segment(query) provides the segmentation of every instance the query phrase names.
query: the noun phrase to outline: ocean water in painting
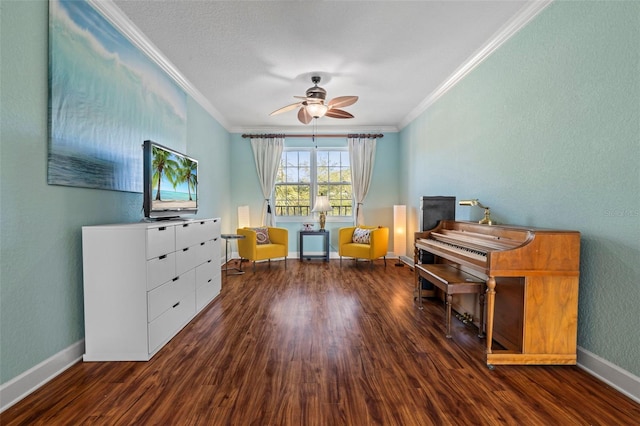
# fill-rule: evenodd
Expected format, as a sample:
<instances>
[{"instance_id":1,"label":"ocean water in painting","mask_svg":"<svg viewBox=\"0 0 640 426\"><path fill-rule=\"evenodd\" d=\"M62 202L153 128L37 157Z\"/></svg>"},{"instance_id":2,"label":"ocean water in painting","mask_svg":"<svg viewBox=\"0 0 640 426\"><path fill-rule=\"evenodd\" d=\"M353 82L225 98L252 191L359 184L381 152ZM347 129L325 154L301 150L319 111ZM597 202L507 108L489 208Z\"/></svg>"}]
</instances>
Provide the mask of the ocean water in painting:
<instances>
[{"instance_id":1,"label":"ocean water in painting","mask_svg":"<svg viewBox=\"0 0 640 426\"><path fill-rule=\"evenodd\" d=\"M52 184L79 186L141 193L143 188L142 165L142 142L149 139L183 152L186 145L186 95L169 76L114 28L103 16L84 1L51 0L50 5L49 36L49 117L50 134L48 180Z\"/></svg>"}]
</instances>

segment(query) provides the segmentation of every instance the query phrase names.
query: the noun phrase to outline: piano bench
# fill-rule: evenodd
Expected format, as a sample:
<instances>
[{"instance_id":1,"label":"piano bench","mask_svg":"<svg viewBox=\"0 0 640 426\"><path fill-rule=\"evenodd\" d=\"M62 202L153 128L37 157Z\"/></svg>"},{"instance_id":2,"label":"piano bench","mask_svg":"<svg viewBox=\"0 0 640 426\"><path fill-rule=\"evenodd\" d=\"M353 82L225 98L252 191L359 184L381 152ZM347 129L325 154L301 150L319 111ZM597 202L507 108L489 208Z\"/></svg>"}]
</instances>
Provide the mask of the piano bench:
<instances>
[{"instance_id":1,"label":"piano bench","mask_svg":"<svg viewBox=\"0 0 640 426\"><path fill-rule=\"evenodd\" d=\"M483 330L484 326L483 322L485 282L481 279L472 275L462 271L454 266L449 264L416 264L415 266L419 275L444 292L446 296L446 337L451 339L451 303L453 294L478 294L480 308L479 329L478 337L484 337ZM422 305L421 289L419 289L419 294L418 298L420 305L420 309L422 309Z\"/></svg>"}]
</instances>

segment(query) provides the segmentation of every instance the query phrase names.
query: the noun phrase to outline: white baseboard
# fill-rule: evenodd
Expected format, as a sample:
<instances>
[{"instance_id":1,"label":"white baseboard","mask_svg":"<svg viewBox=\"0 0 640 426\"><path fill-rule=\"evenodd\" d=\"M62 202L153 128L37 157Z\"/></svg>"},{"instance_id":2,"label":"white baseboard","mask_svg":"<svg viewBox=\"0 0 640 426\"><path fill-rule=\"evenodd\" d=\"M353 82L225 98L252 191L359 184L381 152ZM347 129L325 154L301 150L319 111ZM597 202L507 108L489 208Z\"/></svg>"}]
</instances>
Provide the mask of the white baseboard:
<instances>
[{"instance_id":1,"label":"white baseboard","mask_svg":"<svg viewBox=\"0 0 640 426\"><path fill-rule=\"evenodd\" d=\"M399 257L401 261L412 268L414 267L414 259L407 256L401 256Z\"/></svg>"},{"instance_id":2,"label":"white baseboard","mask_svg":"<svg viewBox=\"0 0 640 426\"><path fill-rule=\"evenodd\" d=\"M583 348L578 347L577 354L577 365L590 374L614 388L640 404L640 378L602 358L590 352Z\"/></svg>"},{"instance_id":3,"label":"white baseboard","mask_svg":"<svg viewBox=\"0 0 640 426\"><path fill-rule=\"evenodd\" d=\"M54 355L9 381L0 386L0 413L9 408L66 370L74 364L81 360L85 350L84 338Z\"/></svg>"}]
</instances>

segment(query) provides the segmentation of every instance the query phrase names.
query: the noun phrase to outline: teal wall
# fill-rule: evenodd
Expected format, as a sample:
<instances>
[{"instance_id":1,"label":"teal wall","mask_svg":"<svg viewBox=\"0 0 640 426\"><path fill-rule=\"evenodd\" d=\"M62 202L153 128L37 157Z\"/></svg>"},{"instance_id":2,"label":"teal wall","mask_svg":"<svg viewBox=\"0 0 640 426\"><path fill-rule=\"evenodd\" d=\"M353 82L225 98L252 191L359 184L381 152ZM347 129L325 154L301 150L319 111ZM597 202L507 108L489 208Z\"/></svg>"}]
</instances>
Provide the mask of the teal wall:
<instances>
[{"instance_id":1,"label":"teal wall","mask_svg":"<svg viewBox=\"0 0 640 426\"><path fill-rule=\"evenodd\" d=\"M4 383L84 338L83 313L81 226L94 224L139 221L142 217L142 195L138 194L47 185L47 125L48 3L44 1L2 1L0 5L0 48L1 56L0 91L1 95L0 162L0 382ZM230 135L191 98L188 103L187 152L200 160L200 203L199 217L228 216L230 184L228 163Z\"/></svg>"},{"instance_id":2,"label":"teal wall","mask_svg":"<svg viewBox=\"0 0 640 426\"><path fill-rule=\"evenodd\" d=\"M400 133L402 186L408 188L404 200L411 206L409 231L417 229L416 213L420 195L455 195L458 199L476 198L492 208L492 217L500 223L578 230L582 233L578 344L583 348L640 377L640 329L637 324L640 296L640 2L554 2L537 17ZM457 207L457 218L478 220L483 213L479 208Z\"/></svg>"},{"instance_id":3,"label":"teal wall","mask_svg":"<svg viewBox=\"0 0 640 426\"><path fill-rule=\"evenodd\" d=\"M398 169L399 165L399 133L385 133L383 137L377 140L376 149L376 158L369 192L364 204L364 212L366 224L392 227L393 219L393 205L399 203L400 195L397 190L399 183ZM232 134L231 165L233 172L231 188L231 204L234 210L232 222L235 230L237 223L237 206L249 204L251 217L251 226L260 226L263 197L256 171L250 140L241 138L241 134ZM298 232L302 227L302 222L291 221L276 219L277 226L287 228L289 232L289 252L298 252ZM353 225L353 220L336 221L330 217L324 227L330 231L330 251L337 252L338 228ZM316 138L317 148L338 147L347 147L347 138ZM285 141L285 147L308 148L315 146L309 138L287 137ZM320 242L309 239L305 244L305 252L321 251ZM389 251L393 249L392 237L390 238ZM315 218L316 227L319 220Z\"/></svg>"}]
</instances>

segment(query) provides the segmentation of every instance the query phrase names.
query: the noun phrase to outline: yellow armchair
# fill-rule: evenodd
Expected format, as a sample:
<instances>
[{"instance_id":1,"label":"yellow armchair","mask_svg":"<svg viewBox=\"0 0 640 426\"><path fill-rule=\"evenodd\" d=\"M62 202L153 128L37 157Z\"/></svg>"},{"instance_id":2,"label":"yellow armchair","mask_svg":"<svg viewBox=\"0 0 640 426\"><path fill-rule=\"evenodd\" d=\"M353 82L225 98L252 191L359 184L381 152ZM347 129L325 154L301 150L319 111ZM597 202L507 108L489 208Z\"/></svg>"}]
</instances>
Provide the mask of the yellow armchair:
<instances>
[{"instance_id":1,"label":"yellow armchair","mask_svg":"<svg viewBox=\"0 0 640 426\"><path fill-rule=\"evenodd\" d=\"M373 267L373 260L383 257L386 268L386 254L388 250L389 232L389 227L360 226L356 227L339 228L339 235L338 248L341 264L343 256L358 259L366 259L370 261L370 266ZM354 242L353 234L356 228L364 229L369 231L369 243L361 242Z\"/></svg>"},{"instance_id":2,"label":"yellow armchair","mask_svg":"<svg viewBox=\"0 0 640 426\"><path fill-rule=\"evenodd\" d=\"M258 244L258 236L255 228L250 228L246 227L237 229L237 234L245 236L245 238L237 240L239 256L243 259L247 259L253 262L253 269L255 272L255 261L270 260L274 258L284 258L284 265L286 269L286 260L288 253L288 230L283 228L270 227L266 227L269 239L269 243L265 244Z\"/></svg>"}]
</instances>

